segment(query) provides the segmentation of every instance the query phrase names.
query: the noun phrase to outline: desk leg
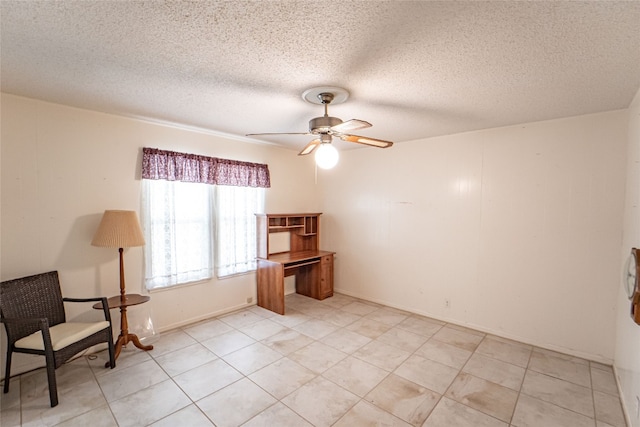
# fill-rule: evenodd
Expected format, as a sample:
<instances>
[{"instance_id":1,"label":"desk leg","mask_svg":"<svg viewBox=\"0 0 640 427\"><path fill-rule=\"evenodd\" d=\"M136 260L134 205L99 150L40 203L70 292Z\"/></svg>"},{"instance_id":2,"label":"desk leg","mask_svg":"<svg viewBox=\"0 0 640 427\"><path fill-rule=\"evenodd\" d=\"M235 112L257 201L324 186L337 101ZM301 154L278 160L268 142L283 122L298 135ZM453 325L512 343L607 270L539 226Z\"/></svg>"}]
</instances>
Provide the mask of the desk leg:
<instances>
[{"instance_id":1,"label":"desk leg","mask_svg":"<svg viewBox=\"0 0 640 427\"><path fill-rule=\"evenodd\" d=\"M114 359L118 358L123 346L125 346L131 341L134 345L134 346L142 350L148 351L153 349L153 345L143 345L137 336L128 332L128 323L126 311L126 307L121 305L120 309L121 313L121 331L119 335L115 344ZM105 367L109 367L110 365L108 361L105 365Z\"/></svg>"},{"instance_id":2,"label":"desk leg","mask_svg":"<svg viewBox=\"0 0 640 427\"><path fill-rule=\"evenodd\" d=\"M263 260L258 260L257 283L257 305L281 315L285 315L284 296L284 269L282 264Z\"/></svg>"}]
</instances>

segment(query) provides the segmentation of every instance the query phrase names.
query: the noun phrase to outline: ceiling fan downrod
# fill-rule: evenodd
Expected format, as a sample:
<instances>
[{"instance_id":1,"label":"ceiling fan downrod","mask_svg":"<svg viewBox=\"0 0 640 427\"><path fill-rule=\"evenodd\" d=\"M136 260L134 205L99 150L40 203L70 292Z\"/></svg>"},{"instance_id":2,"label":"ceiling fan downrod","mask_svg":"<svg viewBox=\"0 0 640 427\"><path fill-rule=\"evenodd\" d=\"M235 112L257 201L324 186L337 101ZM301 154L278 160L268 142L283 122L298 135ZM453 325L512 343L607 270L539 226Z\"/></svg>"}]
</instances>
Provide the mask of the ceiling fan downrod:
<instances>
[{"instance_id":1,"label":"ceiling fan downrod","mask_svg":"<svg viewBox=\"0 0 640 427\"><path fill-rule=\"evenodd\" d=\"M342 123L341 119L334 117L330 117L328 114L328 106L334 98L334 94L327 92L322 93L318 94L318 98L324 106L324 116L314 118L309 121L309 129L310 133L315 134L327 134L332 126Z\"/></svg>"},{"instance_id":2,"label":"ceiling fan downrod","mask_svg":"<svg viewBox=\"0 0 640 427\"><path fill-rule=\"evenodd\" d=\"M323 92L323 93L318 94L318 98L324 106L324 116L328 118L328 105L333 101L334 97L335 96L331 93L327 92Z\"/></svg>"}]
</instances>

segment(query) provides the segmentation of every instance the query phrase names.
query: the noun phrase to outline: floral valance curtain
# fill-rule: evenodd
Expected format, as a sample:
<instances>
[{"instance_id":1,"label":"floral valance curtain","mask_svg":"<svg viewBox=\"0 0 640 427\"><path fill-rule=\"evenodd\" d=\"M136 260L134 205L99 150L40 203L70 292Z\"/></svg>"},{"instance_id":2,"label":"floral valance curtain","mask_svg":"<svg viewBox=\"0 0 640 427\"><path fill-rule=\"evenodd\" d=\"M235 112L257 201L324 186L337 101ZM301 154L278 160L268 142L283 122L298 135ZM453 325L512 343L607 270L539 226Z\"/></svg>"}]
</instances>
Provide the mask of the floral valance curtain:
<instances>
[{"instance_id":1,"label":"floral valance curtain","mask_svg":"<svg viewBox=\"0 0 640 427\"><path fill-rule=\"evenodd\" d=\"M179 181L231 186L270 188L270 176L267 164L262 164L238 161L163 150L143 147L142 174L143 179Z\"/></svg>"}]
</instances>

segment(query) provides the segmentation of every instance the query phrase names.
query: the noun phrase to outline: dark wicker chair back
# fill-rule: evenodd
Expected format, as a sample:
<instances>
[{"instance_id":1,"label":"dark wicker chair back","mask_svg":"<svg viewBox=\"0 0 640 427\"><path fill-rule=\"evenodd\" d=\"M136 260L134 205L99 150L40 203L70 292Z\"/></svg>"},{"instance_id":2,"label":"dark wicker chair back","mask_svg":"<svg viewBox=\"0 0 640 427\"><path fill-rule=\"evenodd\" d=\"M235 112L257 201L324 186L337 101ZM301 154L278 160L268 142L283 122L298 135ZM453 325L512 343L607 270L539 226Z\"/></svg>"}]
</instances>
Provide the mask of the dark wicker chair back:
<instances>
[{"instance_id":1,"label":"dark wicker chair back","mask_svg":"<svg viewBox=\"0 0 640 427\"><path fill-rule=\"evenodd\" d=\"M58 400L55 370L78 353L98 344L107 343L109 351L108 367L115 368L115 357L110 314L106 297L92 298L62 298L57 270L22 278L0 282L0 319L7 333L7 352L4 385L4 393L9 392L11 360L14 352L40 355L45 356L51 406L57 406ZM54 342L49 329L66 322L63 302L100 302L106 322L92 324L93 328L85 329L84 337L61 348L54 349ZM42 334L35 340L42 345L16 345L24 342L19 340L39 332Z\"/></svg>"},{"instance_id":2,"label":"dark wicker chair back","mask_svg":"<svg viewBox=\"0 0 640 427\"><path fill-rule=\"evenodd\" d=\"M19 319L34 318L47 318L50 327L66 321L62 296L57 271L50 272L11 280L0 283L0 309L2 317ZM7 334L11 339L12 343L41 329L39 325L35 323L5 323Z\"/></svg>"}]
</instances>

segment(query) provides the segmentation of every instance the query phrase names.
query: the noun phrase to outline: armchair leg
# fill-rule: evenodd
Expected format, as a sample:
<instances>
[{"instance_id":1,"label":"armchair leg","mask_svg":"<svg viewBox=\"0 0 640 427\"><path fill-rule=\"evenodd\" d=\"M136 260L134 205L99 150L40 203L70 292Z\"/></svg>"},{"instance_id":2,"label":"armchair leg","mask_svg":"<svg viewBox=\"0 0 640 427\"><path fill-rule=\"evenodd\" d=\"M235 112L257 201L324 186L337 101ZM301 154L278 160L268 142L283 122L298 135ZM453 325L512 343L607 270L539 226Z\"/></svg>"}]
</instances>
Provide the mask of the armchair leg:
<instances>
[{"instance_id":1,"label":"armchair leg","mask_svg":"<svg viewBox=\"0 0 640 427\"><path fill-rule=\"evenodd\" d=\"M108 346L109 360L105 366L105 367L109 367L112 369L114 369L116 365L115 347L112 339L108 339ZM109 332L109 336L111 337L111 332Z\"/></svg>"},{"instance_id":2,"label":"armchair leg","mask_svg":"<svg viewBox=\"0 0 640 427\"><path fill-rule=\"evenodd\" d=\"M9 390L10 376L10 369L11 365L12 353L11 346L8 350L6 360L6 368L5 373L4 388L3 392L7 394Z\"/></svg>"},{"instance_id":3,"label":"armchair leg","mask_svg":"<svg viewBox=\"0 0 640 427\"><path fill-rule=\"evenodd\" d=\"M46 365L48 381L50 398L50 406L53 407L57 406L58 404L57 385L55 371L56 368L55 363L55 358L52 351L50 352L46 352Z\"/></svg>"}]
</instances>

